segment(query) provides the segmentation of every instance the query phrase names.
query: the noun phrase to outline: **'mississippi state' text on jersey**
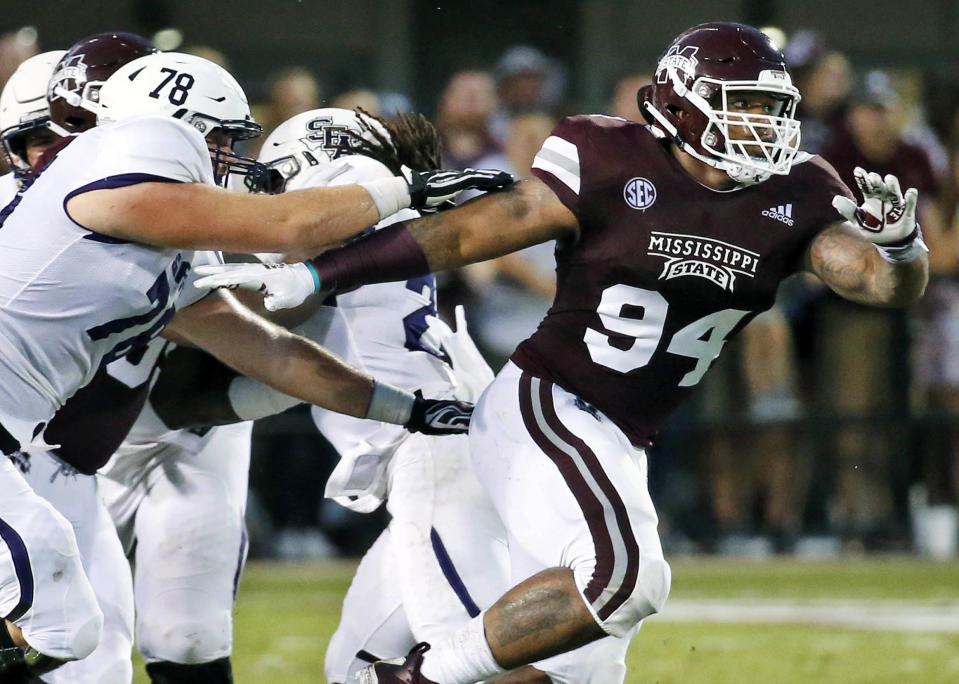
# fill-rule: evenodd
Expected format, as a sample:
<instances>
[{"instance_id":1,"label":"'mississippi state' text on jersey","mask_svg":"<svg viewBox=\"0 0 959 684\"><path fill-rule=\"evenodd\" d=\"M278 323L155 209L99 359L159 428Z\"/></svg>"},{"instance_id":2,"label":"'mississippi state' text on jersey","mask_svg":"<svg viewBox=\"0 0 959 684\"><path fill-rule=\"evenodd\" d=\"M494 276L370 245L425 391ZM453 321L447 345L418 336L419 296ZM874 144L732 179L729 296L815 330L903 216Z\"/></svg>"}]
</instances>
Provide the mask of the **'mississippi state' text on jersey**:
<instances>
[{"instance_id":1,"label":"'mississippi state' text on jersey","mask_svg":"<svg viewBox=\"0 0 959 684\"><path fill-rule=\"evenodd\" d=\"M38 424L50 419L67 398L91 380L99 367L156 337L177 309L203 296L203 292L185 285L190 275L193 252L134 243L98 234L75 223L64 209L69 198L86 191L149 182L199 182L213 184L210 157L202 133L170 117L139 117L88 130L59 152L34 182L4 210L0 238L0 422L23 444L29 443Z\"/></svg>"},{"instance_id":2,"label":"'mississippi state' text on jersey","mask_svg":"<svg viewBox=\"0 0 959 684\"><path fill-rule=\"evenodd\" d=\"M558 384L607 414L638 445L647 445L662 423L705 373L728 339L760 312L772 306L779 283L798 268L811 239L826 226L841 219L830 204L836 194L852 195L830 166L820 158L805 155L788 176L774 176L764 183L732 191L714 191L692 180L673 156L669 146L647 126L603 116L578 116L561 121L536 156L532 170L579 219L580 237L557 246L557 293L552 307L534 335L519 346L511 359L525 371Z\"/></svg>"}]
</instances>

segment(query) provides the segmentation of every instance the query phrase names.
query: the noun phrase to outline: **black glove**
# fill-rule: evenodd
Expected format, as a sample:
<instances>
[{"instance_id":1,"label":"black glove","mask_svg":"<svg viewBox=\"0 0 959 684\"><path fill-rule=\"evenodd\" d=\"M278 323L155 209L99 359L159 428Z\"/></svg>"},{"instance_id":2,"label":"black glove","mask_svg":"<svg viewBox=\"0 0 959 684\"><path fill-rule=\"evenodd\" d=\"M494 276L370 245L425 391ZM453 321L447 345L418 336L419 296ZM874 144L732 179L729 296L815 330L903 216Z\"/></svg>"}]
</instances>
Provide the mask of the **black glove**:
<instances>
[{"instance_id":1,"label":"black glove","mask_svg":"<svg viewBox=\"0 0 959 684\"><path fill-rule=\"evenodd\" d=\"M424 399L421 392L417 391L410 419L405 426L408 431L421 433L429 435L443 435L460 434L468 432L474 405L469 403L453 400Z\"/></svg>"},{"instance_id":2,"label":"black glove","mask_svg":"<svg viewBox=\"0 0 959 684\"><path fill-rule=\"evenodd\" d=\"M411 201L410 207L416 210L431 209L451 199L462 190L473 189L485 191L500 189L513 183L515 178L507 172L493 169L476 169L468 168L461 171L440 169L428 171L416 171L406 166L402 166L402 173L408 184Z\"/></svg>"}]
</instances>

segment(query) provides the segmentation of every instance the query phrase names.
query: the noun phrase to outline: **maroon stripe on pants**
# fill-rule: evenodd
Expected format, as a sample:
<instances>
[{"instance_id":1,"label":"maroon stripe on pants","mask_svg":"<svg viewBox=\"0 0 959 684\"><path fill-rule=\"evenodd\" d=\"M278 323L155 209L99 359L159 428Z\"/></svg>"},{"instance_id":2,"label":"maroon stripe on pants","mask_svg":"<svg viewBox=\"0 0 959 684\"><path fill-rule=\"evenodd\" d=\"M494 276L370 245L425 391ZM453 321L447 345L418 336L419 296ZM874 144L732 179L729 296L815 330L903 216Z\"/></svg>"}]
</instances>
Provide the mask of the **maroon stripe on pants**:
<instances>
[{"instance_id":1,"label":"maroon stripe on pants","mask_svg":"<svg viewBox=\"0 0 959 684\"><path fill-rule=\"evenodd\" d=\"M614 532L623 539L627 565L620 586L606 603L596 609L600 619L606 619L626 600L635 587L639 563L639 550L630 525L625 505L601 466L597 457L587 444L564 426L556 413L552 398L552 384L540 380L539 401L547 425L568 446L566 451L556 443L539 427L533 408L532 377L525 373L521 375L519 397L521 412L527 429L536 444L556 465L582 510L593 540L597 565L583 594L592 605L610 584L616 559L610 531L606 524L605 507L612 508L617 528ZM596 482L605 500L598 498L581 473L582 466L586 468ZM579 457L579 464L567 451L575 449Z\"/></svg>"}]
</instances>

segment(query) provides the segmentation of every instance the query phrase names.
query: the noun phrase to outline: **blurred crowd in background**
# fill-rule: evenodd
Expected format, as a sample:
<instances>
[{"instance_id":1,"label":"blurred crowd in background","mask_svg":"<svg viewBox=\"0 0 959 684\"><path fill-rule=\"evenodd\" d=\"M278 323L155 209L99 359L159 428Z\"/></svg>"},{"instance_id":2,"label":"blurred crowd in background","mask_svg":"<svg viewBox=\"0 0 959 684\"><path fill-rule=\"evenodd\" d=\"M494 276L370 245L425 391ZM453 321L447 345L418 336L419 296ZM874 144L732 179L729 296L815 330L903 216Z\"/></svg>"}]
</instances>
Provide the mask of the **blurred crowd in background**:
<instances>
[{"instance_id":1,"label":"blurred crowd in background","mask_svg":"<svg viewBox=\"0 0 959 684\"><path fill-rule=\"evenodd\" d=\"M959 542L959 246L959 79L919 72L854 69L845 55L813 31L778 37L801 93L802 148L825 157L852 188L854 167L897 175L903 186L920 189L920 221L929 247L932 276L925 298L909 310L879 310L855 305L830 294L814 277L796 276L782 287L777 306L751 323L706 376L697 394L660 437L650 456L650 489L661 515L661 533L667 552L707 552L761 557L781 553L811 557L864 552L915 552L938 559L956 555ZM407 111L422 111L435 122L444 143L444 167L499 167L525 178L535 154L560 117L575 113L567 93L567 65L534 46L516 44L493 62L453 70L433 102L416 103L405 93L379 92L360 82L332 93L310 64L289 64L277 69L253 94L253 112L267 132L294 114L321 106L361 108L384 117ZM385 523L385 511L361 517L321 497L337 456L301 408L258 423L255 430L248 520L253 554L291 558L361 554ZM496 371L518 343L531 333L551 303L554 285L552 245L547 244L441 276L440 304L449 322L454 305L465 304L471 332ZM642 121L635 92L650 79L651 64L640 64L610 84L603 114ZM22 60L48 47L27 27L0 37L0 86ZM178 49L196 53L230 68L229 57L208 46ZM255 155L257 140L242 151Z\"/></svg>"}]
</instances>

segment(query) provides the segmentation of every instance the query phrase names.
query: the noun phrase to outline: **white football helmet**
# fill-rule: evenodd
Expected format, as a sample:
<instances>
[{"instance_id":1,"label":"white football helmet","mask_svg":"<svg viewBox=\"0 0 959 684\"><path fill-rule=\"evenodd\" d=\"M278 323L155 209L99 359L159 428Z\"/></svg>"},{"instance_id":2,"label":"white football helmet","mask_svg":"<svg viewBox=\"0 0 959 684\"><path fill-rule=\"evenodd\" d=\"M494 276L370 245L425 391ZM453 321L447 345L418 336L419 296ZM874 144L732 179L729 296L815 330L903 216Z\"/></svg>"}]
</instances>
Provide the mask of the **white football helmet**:
<instances>
[{"instance_id":1,"label":"white football helmet","mask_svg":"<svg viewBox=\"0 0 959 684\"><path fill-rule=\"evenodd\" d=\"M342 156L351 154L357 137L376 142L375 138L370 129L374 130L386 140L390 139L389 133L379 121L351 110L336 108L320 108L301 113L290 118L275 129L263 143L258 160L267 165L270 170L268 186L260 189L270 192L282 192L288 182L306 169L328 163Z\"/></svg>"},{"instance_id":2,"label":"white football helmet","mask_svg":"<svg viewBox=\"0 0 959 684\"><path fill-rule=\"evenodd\" d=\"M56 65L65 53L62 49L35 55L22 62L6 83L0 95L0 140L5 158L18 175L29 172L30 168L26 153L26 138L28 133L46 126L49 120L49 108L46 96L47 86Z\"/></svg>"},{"instance_id":3,"label":"white football helmet","mask_svg":"<svg viewBox=\"0 0 959 684\"><path fill-rule=\"evenodd\" d=\"M217 130L227 134L234 142L260 136L263 128L253 120L245 93L233 76L220 66L202 57L180 53L169 52L148 55L137 59L120 68L103 85L99 94L98 124L110 123L140 115L164 115L176 118L192 126L207 136ZM226 154L211 146L215 171L226 166L230 172L245 175L262 173L263 166L253 159ZM217 174L220 184L226 184L226 175Z\"/></svg>"}]
</instances>

